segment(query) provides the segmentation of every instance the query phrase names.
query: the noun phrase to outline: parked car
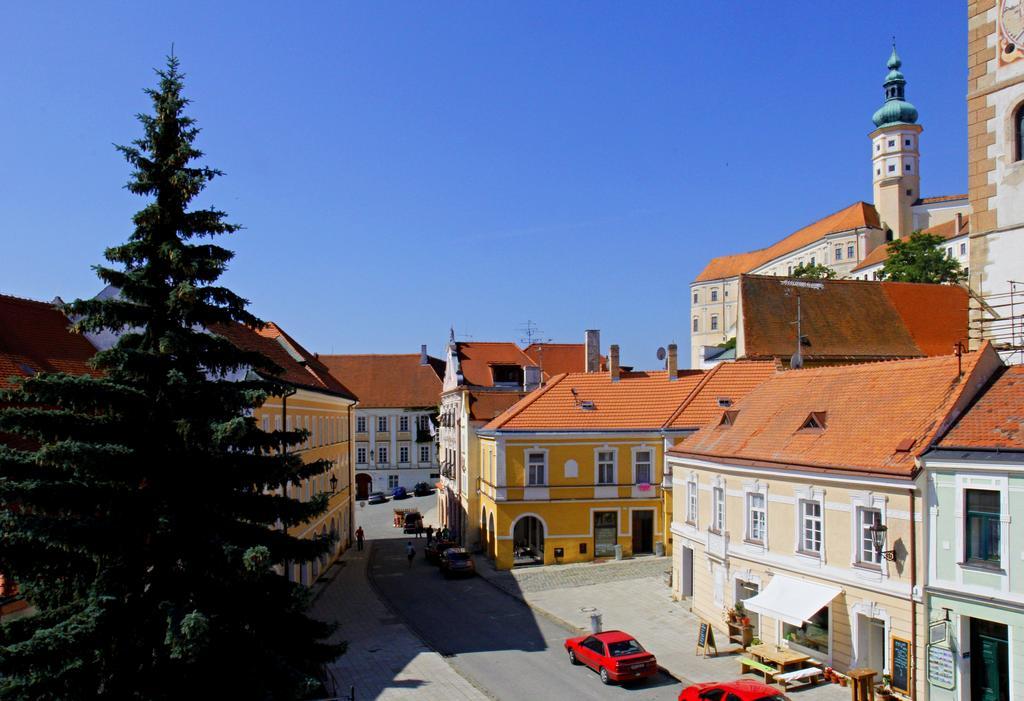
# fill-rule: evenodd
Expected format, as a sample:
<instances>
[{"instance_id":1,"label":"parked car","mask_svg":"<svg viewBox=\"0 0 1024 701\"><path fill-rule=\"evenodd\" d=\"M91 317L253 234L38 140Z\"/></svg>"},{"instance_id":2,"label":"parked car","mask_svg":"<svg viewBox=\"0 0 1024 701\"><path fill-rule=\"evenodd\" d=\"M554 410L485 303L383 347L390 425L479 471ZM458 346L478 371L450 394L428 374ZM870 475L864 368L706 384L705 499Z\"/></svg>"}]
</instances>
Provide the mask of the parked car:
<instances>
[{"instance_id":1,"label":"parked car","mask_svg":"<svg viewBox=\"0 0 1024 701\"><path fill-rule=\"evenodd\" d=\"M470 553L465 548L459 547L450 547L442 552L440 558L440 568L443 575L447 578L454 576L471 576L475 574L475 564Z\"/></svg>"},{"instance_id":2,"label":"parked car","mask_svg":"<svg viewBox=\"0 0 1024 701\"><path fill-rule=\"evenodd\" d=\"M416 497L429 495L434 492L429 483L425 482L420 482L414 485L413 493Z\"/></svg>"},{"instance_id":3,"label":"parked car","mask_svg":"<svg viewBox=\"0 0 1024 701\"><path fill-rule=\"evenodd\" d=\"M451 548L459 547L457 542L437 539L426 546L424 550L424 556L427 562L435 564L440 564L441 554Z\"/></svg>"},{"instance_id":4,"label":"parked car","mask_svg":"<svg viewBox=\"0 0 1024 701\"><path fill-rule=\"evenodd\" d=\"M422 528L422 516L417 510L412 510L404 513L404 520L403 533L409 534L412 533L418 533Z\"/></svg>"},{"instance_id":5,"label":"parked car","mask_svg":"<svg viewBox=\"0 0 1024 701\"><path fill-rule=\"evenodd\" d=\"M615 630L566 639L564 645L571 664L587 666L600 674L601 681L606 684L644 679L657 675L658 669L655 656L644 649L633 637L622 631Z\"/></svg>"},{"instance_id":6,"label":"parked car","mask_svg":"<svg viewBox=\"0 0 1024 701\"><path fill-rule=\"evenodd\" d=\"M393 499L404 499L409 497L408 493L405 487L397 486L392 489L391 495Z\"/></svg>"},{"instance_id":7,"label":"parked car","mask_svg":"<svg viewBox=\"0 0 1024 701\"><path fill-rule=\"evenodd\" d=\"M678 696L678 701L703 701L722 700L726 699L740 701L789 701L789 697L781 693L776 689L761 682L750 679L741 679L730 682L713 682L697 684L685 688Z\"/></svg>"},{"instance_id":8,"label":"parked car","mask_svg":"<svg viewBox=\"0 0 1024 701\"><path fill-rule=\"evenodd\" d=\"M369 504L381 504L387 502L387 498L384 493L380 491L371 492L367 500Z\"/></svg>"}]
</instances>

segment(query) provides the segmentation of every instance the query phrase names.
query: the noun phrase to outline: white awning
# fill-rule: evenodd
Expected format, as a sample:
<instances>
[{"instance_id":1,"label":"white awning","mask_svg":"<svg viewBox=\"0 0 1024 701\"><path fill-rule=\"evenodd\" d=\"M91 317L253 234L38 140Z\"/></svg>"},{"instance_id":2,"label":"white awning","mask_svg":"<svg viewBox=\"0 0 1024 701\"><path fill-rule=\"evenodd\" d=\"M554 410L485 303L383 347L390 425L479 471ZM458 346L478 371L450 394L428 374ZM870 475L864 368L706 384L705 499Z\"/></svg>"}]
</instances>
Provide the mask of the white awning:
<instances>
[{"instance_id":1,"label":"white awning","mask_svg":"<svg viewBox=\"0 0 1024 701\"><path fill-rule=\"evenodd\" d=\"M755 596L743 601L745 608L756 613L783 621L795 626L800 626L825 606L841 592L840 588L815 583L776 574L771 580L764 590Z\"/></svg>"}]
</instances>

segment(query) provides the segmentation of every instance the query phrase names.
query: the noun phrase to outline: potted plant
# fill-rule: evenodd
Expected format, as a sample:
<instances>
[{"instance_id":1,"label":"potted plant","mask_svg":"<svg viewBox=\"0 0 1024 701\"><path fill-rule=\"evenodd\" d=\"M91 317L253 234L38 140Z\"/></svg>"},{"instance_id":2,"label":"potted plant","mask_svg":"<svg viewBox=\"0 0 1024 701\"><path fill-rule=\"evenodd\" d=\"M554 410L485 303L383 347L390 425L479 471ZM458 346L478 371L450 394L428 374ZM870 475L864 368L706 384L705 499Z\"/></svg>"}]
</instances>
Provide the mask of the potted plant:
<instances>
[{"instance_id":1,"label":"potted plant","mask_svg":"<svg viewBox=\"0 0 1024 701\"><path fill-rule=\"evenodd\" d=\"M882 679L882 683L876 687L875 697L877 701L893 701L896 697L891 687L891 676L887 674L883 674Z\"/></svg>"}]
</instances>

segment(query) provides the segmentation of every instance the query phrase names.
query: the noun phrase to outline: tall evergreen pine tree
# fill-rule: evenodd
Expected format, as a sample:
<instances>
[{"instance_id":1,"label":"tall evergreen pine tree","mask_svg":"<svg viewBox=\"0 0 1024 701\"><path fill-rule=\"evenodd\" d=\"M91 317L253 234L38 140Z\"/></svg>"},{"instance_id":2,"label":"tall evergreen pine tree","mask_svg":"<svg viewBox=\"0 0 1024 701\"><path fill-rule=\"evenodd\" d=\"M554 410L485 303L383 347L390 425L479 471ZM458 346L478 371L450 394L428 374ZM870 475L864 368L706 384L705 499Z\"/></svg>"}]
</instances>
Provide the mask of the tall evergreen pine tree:
<instances>
[{"instance_id":1,"label":"tall evergreen pine tree","mask_svg":"<svg viewBox=\"0 0 1024 701\"><path fill-rule=\"evenodd\" d=\"M112 267L96 266L99 277L120 290L119 297L76 301L66 309L80 331L112 330L122 335L115 346L96 355L97 377L37 374L0 399L0 430L20 438L0 447L0 569L13 577L38 613L0 625L0 697L7 699L292 699L311 693L319 665L339 653L342 647L323 643L331 628L306 616L306 590L277 573L275 565L312 560L330 544L293 538L283 529L324 512L325 497L303 502L283 495L282 485L326 471L327 462L308 463L278 448L302 441L304 431L263 433L250 411L286 388L261 378L280 370L260 355L244 352L207 330L221 324L261 325L240 297L216 283L233 254L207 240L239 230L218 209L189 209L190 203L220 172L192 164L204 155L193 146L199 131L186 109L178 61L171 56L150 96L154 114L138 116L145 134L131 146L117 147L134 169L127 188L150 201L134 218L135 230L126 243L105 251Z\"/></svg>"}]
</instances>

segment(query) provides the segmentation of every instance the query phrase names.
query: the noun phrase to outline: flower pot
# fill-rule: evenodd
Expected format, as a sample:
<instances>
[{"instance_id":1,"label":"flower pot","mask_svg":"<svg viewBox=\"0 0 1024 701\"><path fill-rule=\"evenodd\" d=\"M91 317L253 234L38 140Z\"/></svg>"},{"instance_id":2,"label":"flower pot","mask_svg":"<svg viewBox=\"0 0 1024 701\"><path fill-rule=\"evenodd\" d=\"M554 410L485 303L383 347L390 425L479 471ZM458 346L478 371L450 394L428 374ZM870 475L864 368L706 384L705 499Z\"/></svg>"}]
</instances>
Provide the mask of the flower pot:
<instances>
[{"instance_id":1,"label":"flower pot","mask_svg":"<svg viewBox=\"0 0 1024 701\"><path fill-rule=\"evenodd\" d=\"M749 627L750 625L750 621L749 617L742 617L740 620L740 624L745 627Z\"/></svg>"}]
</instances>

